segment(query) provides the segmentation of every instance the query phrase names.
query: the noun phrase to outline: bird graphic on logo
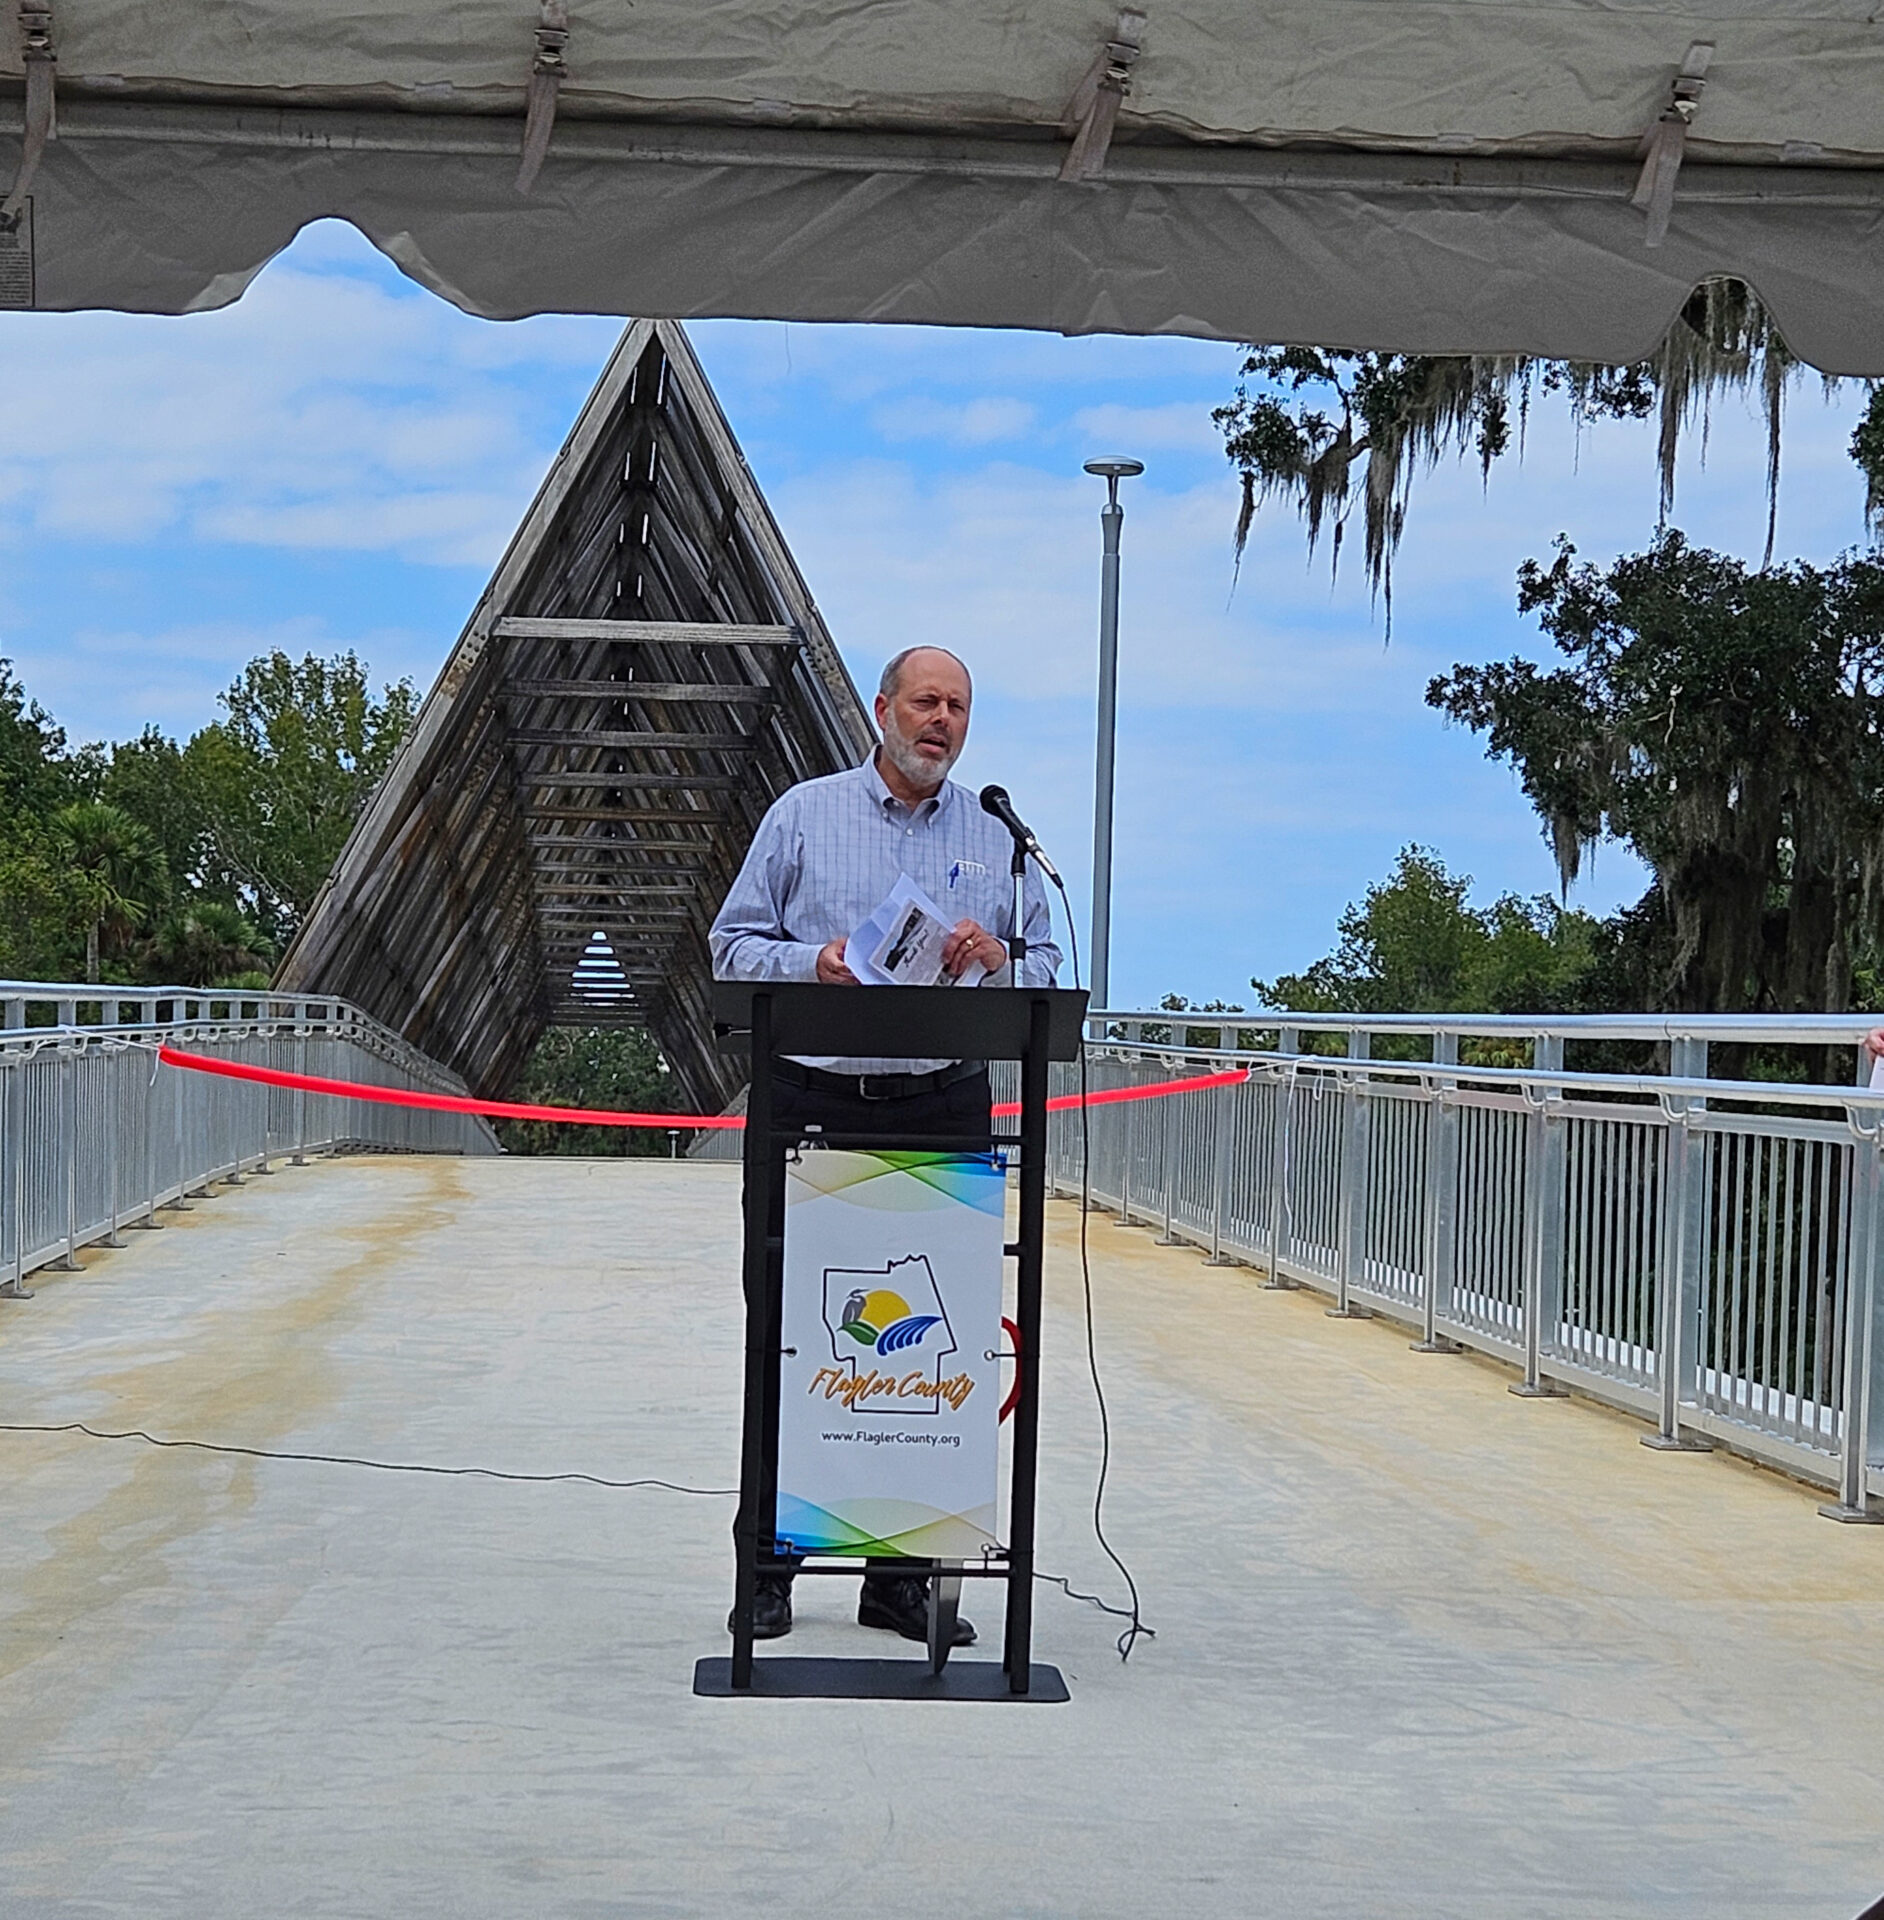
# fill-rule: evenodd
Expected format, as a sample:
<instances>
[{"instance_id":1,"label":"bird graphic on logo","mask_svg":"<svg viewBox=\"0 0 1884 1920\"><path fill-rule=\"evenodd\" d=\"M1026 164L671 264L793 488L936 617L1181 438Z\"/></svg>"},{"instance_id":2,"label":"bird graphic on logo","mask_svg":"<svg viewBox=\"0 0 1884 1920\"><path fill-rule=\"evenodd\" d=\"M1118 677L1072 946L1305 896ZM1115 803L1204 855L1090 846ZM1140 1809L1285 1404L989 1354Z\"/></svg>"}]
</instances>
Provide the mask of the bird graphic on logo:
<instances>
[{"instance_id":1,"label":"bird graphic on logo","mask_svg":"<svg viewBox=\"0 0 1884 1920\"><path fill-rule=\"evenodd\" d=\"M852 1289L843 1307L840 1330L865 1348L886 1356L920 1345L926 1332L940 1321L939 1315L914 1313L902 1295L888 1288L864 1289Z\"/></svg>"}]
</instances>

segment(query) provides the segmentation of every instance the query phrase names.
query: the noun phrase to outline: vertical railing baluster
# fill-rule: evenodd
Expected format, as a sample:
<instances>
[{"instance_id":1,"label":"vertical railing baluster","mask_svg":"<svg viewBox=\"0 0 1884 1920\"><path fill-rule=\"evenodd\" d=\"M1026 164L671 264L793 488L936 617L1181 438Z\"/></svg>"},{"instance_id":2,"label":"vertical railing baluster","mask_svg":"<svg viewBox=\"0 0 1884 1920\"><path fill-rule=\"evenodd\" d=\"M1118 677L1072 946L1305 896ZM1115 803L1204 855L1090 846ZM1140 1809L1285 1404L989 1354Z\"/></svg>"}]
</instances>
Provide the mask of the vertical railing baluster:
<instances>
[{"instance_id":1,"label":"vertical railing baluster","mask_svg":"<svg viewBox=\"0 0 1884 1920\"><path fill-rule=\"evenodd\" d=\"M1658 1274L1657 1372L1658 1432L1642 1437L1642 1444L1660 1451L1707 1452L1712 1444L1682 1425L1682 1406L1702 1400L1701 1295L1708 1236L1707 1136L1694 1122L1706 1101L1694 1096L1670 1095L1663 1100L1670 1117L1665 1133L1669 1196L1663 1242L1666 1252ZM1680 1036L1671 1042L1670 1076L1677 1079L1703 1080L1707 1073L1707 1041Z\"/></svg>"},{"instance_id":2,"label":"vertical railing baluster","mask_svg":"<svg viewBox=\"0 0 1884 1920\"><path fill-rule=\"evenodd\" d=\"M1524 1378L1508 1391L1525 1398L1558 1397L1566 1390L1543 1373L1544 1346L1556 1343L1561 1329L1564 1137L1560 1089L1535 1086L1528 1091L1523 1140L1523 1165L1517 1186L1525 1195L1520 1257L1524 1346ZM1539 1035L1533 1041L1533 1069L1540 1072L1562 1071L1562 1037Z\"/></svg>"},{"instance_id":3,"label":"vertical railing baluster","mask_svg":"<svg viewBox=\"0 0 1884 1920\"><path fill-rule=\"evenodd\" d=\"M1160 1143L1160 1180L1163 1204L1163 1229L1156 1244L1169 1247L1180 1243L1174 1232L1178 1158L1176 1149L1176 1137L1182 1106L1182 1096L1170 1096L1159 1102L1162 1109ZM1186 1077L1188 1064L1173 1055L1173 1077Z\"/></svg>"},{"instance_id":4,"label":"vertical railing baluster","mask_svg":"<svg viewBox=\"0 0 1884 1920\"><path fill-rule=\"evenodd\" d=\"M1439 1320L1452 1318L1457 1242L1457 1194L1460 1142L1460 1112L1457 1102L1457 1079L1445 1075L1434 1080L1428 1109L1429 1145L1426 1161L1426 1191L1423 1197L1425 1282L1421 1339L1412 1345L1415 1352L1459 1353L1461 1344L1439 1332ZM1433 1039L1434 1065L1457 1065L1459 1037L1456 1032L1438 1032Z\"/></svg>"},{"instance_id":5,"label":"vertical railing baluster","mask_svg":"<svg viewBox=\"0 0 1884 1920\"><path fill-rule=\"evenodd\" d=\"M1122 1227L1130 1225L1130 1202L1136 1107L1137 1103L1128 1101L1119 1104L1115 1111L1119 1119L1120 1154L1119 1206L1114 1224ZM1142 1042L1142 1023L1124 1023L1121 1035L1128 1044ZM1129 1087L1135 1080L1134 1068L1142 1069L1142 1056L1122 1064L1122 1084Z\"/></svg>"},{"instance_id":6,"label":"vertical railing baluster","mask_svg":"<svg viewBox=\"0 0 1884 1920\"><path fill-rule=\"evenodd\" d=\"M1224 1251L1228 1202L1231 1138L1234 1115L1232 1100L1237 1088L1227 1085L1214 1089L1212 1096L1216 1122L1214 1145L1211 1249L1206 1264L1217 1267L1236 1264ZM1234 1027L1219 1030L1219 1048L1234 1046Z\"/></svg>"},{"instance_id":7,"label":"vertical railing baluster","mask_svg":"<svg viewBox=\"0 0 1884 1920\"><path fill-rule=\"evenodd\" d=\"M6 1204L11 1223L10 1254L5 1280L0 1282L0 1298L29 1301L34 1294L24 1286L25 1265L26 1140L24 1130L26 1096L25 1087L25 1055L15 1055L0 1079L4 1081L6 1113L4 1134L9 1172Z\"/></svg>"},{"instance_id":8,"label":"vertical railing baluster","mask_svg":"<svg viewBox=\"0 0 1884 1920\"><path fill-rule=\"evenodd\" d=\"M1329 1317L1373 1318L1371 1310L1354 1304L1351 1295L1357 1268L1364 1284L1369 1198L1369 1140L1370 1122L1365 1077L1357 1073L1341 1076L1342 1146L1337 1200L1336 1305L1327 1310ZM1347 1056L1351 1061L1370 1058L1371 1042L1368 1032L1354 1028L1348 1035Z\"/></svg>"},{"instance_id":9,"label":"vertical railing baluster","mask_svg":"<svg viewBox=\"0 0 1884 1920\"><path fill-rule=\"evenodd\" d=\"M1884 1371L1884 1344L1879 1335L1880 1290L1878 1286L1880 1191L1884 1186L1879 1145L1865 1140L1853 1150L1850 1256L1846 1264L1846 1298L1842 1420L1839 1435L1838 1498L1818 1509L1826 1517L1849 1523L1884 1523L1884 1507L1869 1493L1873 1425L1878 1425L1884 1390L1878 1375Z\"/></svg>"},{"instance_id":10,"label":"vertical railing baluster","mask_svg":"<svg viewBox=\"0 0 1884 1920\"><path fill-rule=\"evenodd\" d=\"M63 1190L65 1202L64 1253L55 1264L60 1270L75 1271L80 1267L76 1257L78 1241L78 1173L79 1151L78 1042L71 1039L64 1047L65 1072L61 1075L63 1112L60 1130L63 1159Z\"/></svg>"},{"instance_id":11,"label":"vertical railing baluster","mask_svg":"<svg viewBox=\"0 0 1884 1920\"><path fill-rule=\"evenodd\" d=\"M1294 1283L1283 1274L1283 1262L1293 1256L1293 1203L1291 1189L1294 1141L1293 1134L1297 1072L1292 1058L1300 1053L1300 1029L1284 1026L1278 1032L1278 1052L1292 1059L1276 1076L1274 1116L1271 1130L1269 1175L1270 1191L1268 1266L1267 1287L1281 1289L1291 1288Z\"/></svg>"}]
</instances>

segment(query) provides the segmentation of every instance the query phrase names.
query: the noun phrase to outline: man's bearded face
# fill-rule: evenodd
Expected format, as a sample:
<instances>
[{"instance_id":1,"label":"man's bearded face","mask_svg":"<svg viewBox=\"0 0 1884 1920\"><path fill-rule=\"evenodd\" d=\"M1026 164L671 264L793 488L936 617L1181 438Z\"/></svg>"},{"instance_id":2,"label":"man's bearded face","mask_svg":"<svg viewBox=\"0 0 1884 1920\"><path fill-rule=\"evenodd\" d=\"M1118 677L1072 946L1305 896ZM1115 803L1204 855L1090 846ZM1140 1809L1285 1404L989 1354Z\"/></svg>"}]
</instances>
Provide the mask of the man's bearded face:
<instances>
[{"instance_id":1,"label":"man's bearded face","mask_svg":"<svg viewBox=\"0 0 1884 1920\"><path fill-rule=\"evenodd\" d=\"M877 715L882 731L884 755L911 786L926 792L939 786L960 755L966 740L971 694L966 672L948 654L926 650L905 663L894 694L877 699Z\"/></svg>"}]
</instances>

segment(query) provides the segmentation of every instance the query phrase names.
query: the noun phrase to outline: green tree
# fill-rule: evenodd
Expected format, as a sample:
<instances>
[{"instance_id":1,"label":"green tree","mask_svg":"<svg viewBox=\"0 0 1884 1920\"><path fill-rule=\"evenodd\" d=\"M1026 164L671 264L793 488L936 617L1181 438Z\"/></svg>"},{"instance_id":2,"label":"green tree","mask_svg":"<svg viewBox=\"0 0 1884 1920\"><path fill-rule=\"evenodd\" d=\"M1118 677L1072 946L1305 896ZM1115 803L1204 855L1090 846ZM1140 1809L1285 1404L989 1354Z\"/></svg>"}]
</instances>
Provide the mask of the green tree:
<instances>
[{"instance_id":1,"label":"green tree","mask_svg":"<svg viewBox=\"0 0 1884 1920\"><path fill-rule=\"evenodd\" d=\"M22 816L0 826L0 978L67 980L79 969L82 951L69 881L43 829Z\"/></svg>"},{"instance_id":2,"label":"green tree","mask_svg":"<svg viewBox=\"0 0 1884 1920\"><path fill-rule=\"evenodd\" d=\"M668 1067L652 1039L642 1029L556 1028L546 1030L533 1050L510 1097L521 1102L632 1111L673 1111L677 1100ZM633 1157L665 1155L671 1150L665 1130L601 1127L559 1122L500 1121L496 1128L507 1151L520 1154ZM683 1153L690 1137L683 1134L679 1144Z\"/></svg>"},{"instance_id":3,"label":"green tree","mask_svg":"<svg viewBox=\"0 0 1884 1920\"><path fill-rule=\"evenodd\" d=\"M169 889L162 857L143 828L120 809L101 801L83 800L70 803L53 814L49 823L53 848L64 865L68 890L84 929L84 979L99 982L104 955L120 955Z\"/></svg>"},{"instance_id":4,"label":"green tree","mask_svg":"<svg viewBox=\"0 0 1884 1920\"><path fill-rule=\"evenodd\" d=\"M141 826L164 857L174 899L187 894L200 877L205 849L205 832L200 806L187 778L182 749L154 726L147 726L138 738L111 746L97 797L120 809Z\"/></svg>"},{"instance_id":5,"label":"green tree","mask_svg":"<svg viewBox=\"0 0 1884 1920\"><path fill-rule=\"evenodd\" d=\"M325 661L311 655L297 663L278 651L253 661L221 699L226 717L195 734L182 754L185 777L204 824L203 883L210 893L245 905L264 936L278 945L292 936L379 779L386 773L417 708L410 681L389 685L374 699L365 667L351 651Z\"/></svg>"},{"instance_id":6,"label":"green tree","mask_svg":"<svg viewBox=\"0 0 1884 1920\"><path fill-rule=\"evenodd\" d=\"M155 983L184 986L266 986L266 970L272 957L267 943L246 916L225 903L198 898L172 910L157 927L145 953L145 972Z\"/></svg>"},{"instance_id":7,"label":"green tree","mask_svg":"<svg viewBox=\"0 0 1884 1920\"><path fill-rule=\"evenodd\" d=\"M0 657L0 826L21 815L41 820L57 807L76 796L68 768L64 733L35 701L31 700L14 675L11 661Z\"/></svg>"},{"instance_id":8,"label":"green tree","mask_svg":"<svg viewBox=\"0 0 1884 1920\"><path fill-rule=\"evenodd\" d=\"M1665 531L1648 550L1598 572L1562 540L1551 566L1528 561L1520 571L1520 610L1535 612L1569 664L1549 673L1524 660L1458 668L1430 683L1428 703L1488 736L1488 752L1511 763L1544 821L1566 886L1598 838L1622 839L1653 869L1669 935L1655 1004L1691 1011L1805 1011L1848 1007L1855 960L1884 951L1884 650L1884 563L1853 555L1824 570L1801 563L1759 572Z\"/></svg>"},{"instance_id":9,"label":"green tree","mask_svg":"<svg viewBox=\"0 0 1884 1920\"><path fill-rule=\"evenodd\" d=\"M1251 983L1266 1006L1303 1013L1550 1013L1576 1010L1596 962L1599 926L1588 914L1566 910L1546 895L1529 900L1507 893L1482 910L1468 905L1471 876L1451 873L1433 850L1410 845L1402 850L1388 879L1369 887L1362 901L1349 906L1338 922L1339 946L1302 973Z\"/></svg>"},{"instance_id":10,"label":"green tree","mask_svg":"<svg viewBox=\"0 0 1884 1920\"><path fill-rule=\"evenodd\" d=\"M1755 392L1767 426L1767 563L1772 556L1784 402L1801 370L1756 294L1743 283L1722 278L1695 290L1653 356L1625 368L1508 356L1432 356L1259 345L1248 350L1232 400L1212 414L1243 487L1235 544L1240 555L1258 507L1273 497L1291 504L1305 525L1311 552L1328 526L1337 567L1348 518L1360 506L1364 565L1370 585L1385 591L1391 619L1391 566L1405 530L1413 480L1445 457L1475 457L1484 475L1516 446L1521 456L1524 424L1539 398L1559 399L1577 422L1656 417L1663 518L1672 510L1678 449L1696 423L1705 435L1713 399L1727 392ZM1865 478L1873 524L1884 523L1884 388L1876 388L1851 449Z\"/></svg>"}]
</instances>

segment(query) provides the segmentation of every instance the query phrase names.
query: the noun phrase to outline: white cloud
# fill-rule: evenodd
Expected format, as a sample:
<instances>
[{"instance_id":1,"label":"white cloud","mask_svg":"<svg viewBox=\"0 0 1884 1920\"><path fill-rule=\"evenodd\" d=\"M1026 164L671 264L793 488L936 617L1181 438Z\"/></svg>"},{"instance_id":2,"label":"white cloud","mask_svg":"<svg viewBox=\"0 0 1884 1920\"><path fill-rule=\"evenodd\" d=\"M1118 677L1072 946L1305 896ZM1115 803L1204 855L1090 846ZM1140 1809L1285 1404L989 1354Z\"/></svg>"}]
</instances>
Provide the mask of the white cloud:
<instances>
[{"instance_id":1,"label":"white cloud","mask_svg":"<svg viewBox=\"0 0 1884 1920\"><path fill-rule=\"evenodd\" d=\"M891 442L932 440L959 447L977 447L1019 439L1029 432L1038 417L1038 409L1029 402L1006 396L981 396L955 402L914 394L874 408L871 421L878 433Z\"/></svg>"},{"instance_id":2,"label":"white cloud","mask_svg":"<svg viewBox=\"0 0 1884 1920\"><path fill-rule=\"evenodd\" d=\"M436 647L428 638L397 627L370 626L351 631L335 627L317 613L302 613L264 624L212 620L150 629L79 625L62 635L59 648L34 660L28 682L31 693L64 724L72 740L133 735L147 723L182 738L219 716L218 698L250 658L280 649L295 658L354 650L372 669L375 688L410 674L421 684L436 662Z\"/></svg>"},{"instance_id":3,"label":"white cloud","mask_svg":"<svg viewBox=\"0 0 1884 1920\"><path fill-rule=\"evenodd\" d=\"M567 425L567 415L546 423L518 391L515 376L553 370L567 389L571 413L618 330L613 322L556 320L504 328L469 321L430 297L389 283L359 237L332 231L306 237L231 309L174 319L101 314L6 316L15 364L33 364L35 378L13 382L0 421L0 497L25 526L107 542L143 542L162 532L213 540L395 552L409 560L450 565L490 562L514 525Z\"/></svg>"},{"instance_id":4,"label":"white cloud","mask_svg":"<svg viewBox=\"0 0 1884 1920\"><path fill-rule=\"evenodd\" d=\"M1210 410L1191 401L1177 401L1157 406L1136 406L1117 402L1079 409L1070 422L1074 433L1098 453L1120 452L1139 457L1151 450L1170 449L1221 457L1221 435L1210 418Z\"/></svg>"}]
</instances>

